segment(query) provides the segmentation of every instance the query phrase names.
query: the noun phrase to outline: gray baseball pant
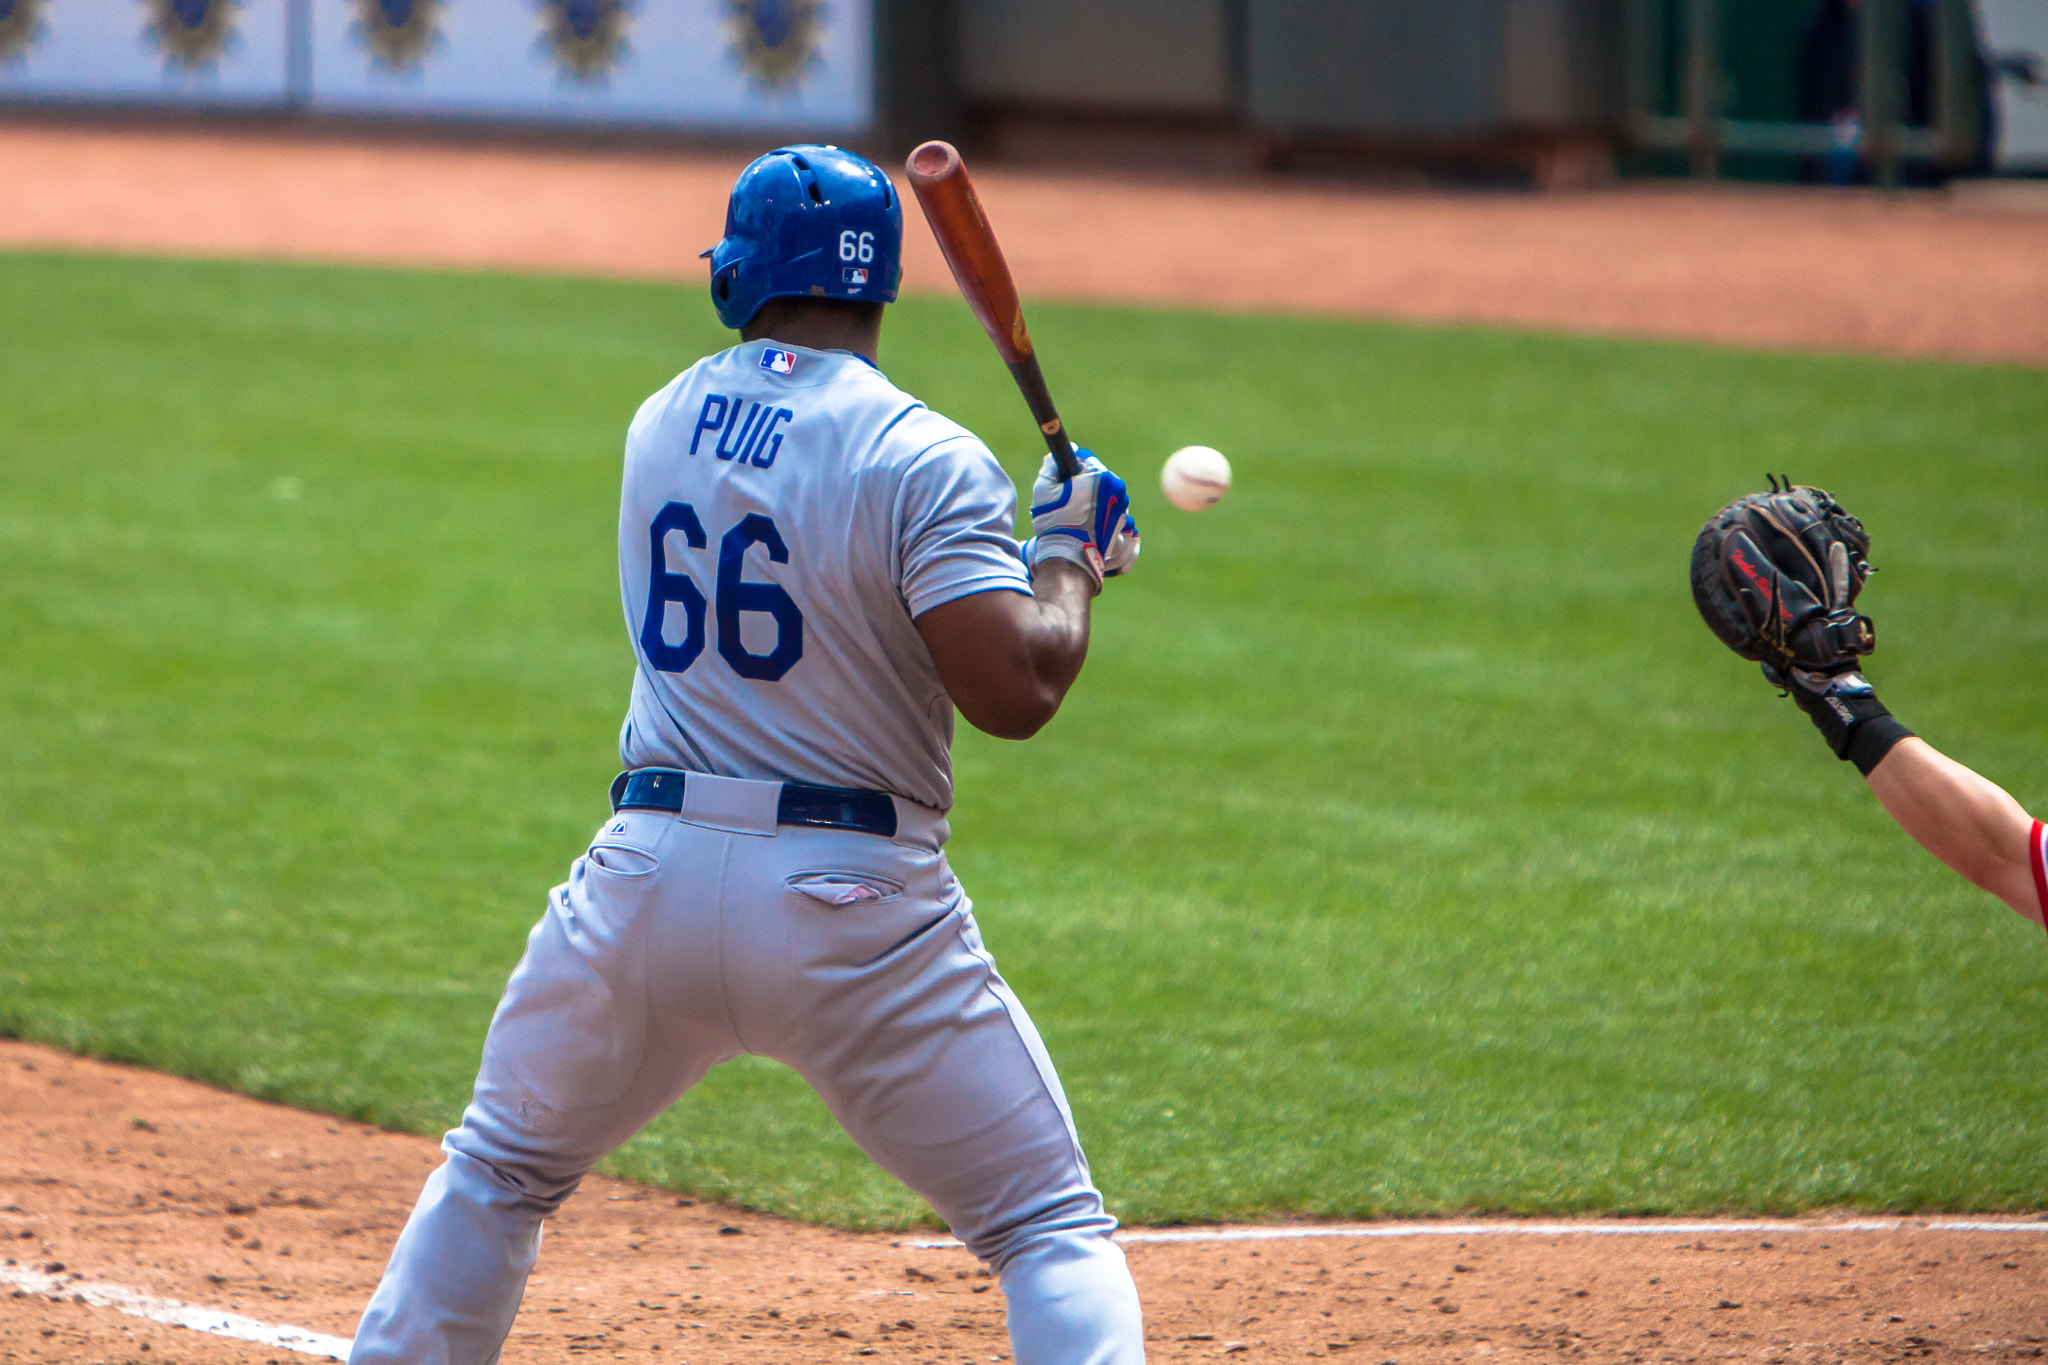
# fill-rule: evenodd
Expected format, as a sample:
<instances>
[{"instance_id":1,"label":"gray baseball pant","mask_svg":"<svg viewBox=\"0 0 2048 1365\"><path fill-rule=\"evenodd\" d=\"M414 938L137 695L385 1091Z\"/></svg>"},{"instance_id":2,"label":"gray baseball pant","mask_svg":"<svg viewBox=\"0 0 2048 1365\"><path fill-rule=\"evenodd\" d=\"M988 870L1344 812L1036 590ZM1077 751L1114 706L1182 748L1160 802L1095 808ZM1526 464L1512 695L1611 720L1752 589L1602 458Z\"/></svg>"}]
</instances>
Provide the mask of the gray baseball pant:
<instances>
[{"instance_id":1,"label":"gray baseball pant","mask_svg":"<svg viewBox=\"0 0 2048 1365\"><path fill-rule=\"evenodd\" d=\"M1016 1365L1139 1365L1145 1354L1138 1296L1083 1155L1057 1075L1036 1030L983 947L968 901L942 854L944 819L900 799L898 836L776 825L777 784L690 775L683 814L630 810L615 814L553 893L496 1010L470 1106L442 1144L448 1160L430 1176L355 1336L351 1365L487 1365L498 1360L538 1252L542 1219L555 1212L595 1162L672 1104L714 1065L743 1053L772 1057L799 1071L870 1157L928 1201L970 1250L999 1274Z\"/></svg>"}]
</instances>

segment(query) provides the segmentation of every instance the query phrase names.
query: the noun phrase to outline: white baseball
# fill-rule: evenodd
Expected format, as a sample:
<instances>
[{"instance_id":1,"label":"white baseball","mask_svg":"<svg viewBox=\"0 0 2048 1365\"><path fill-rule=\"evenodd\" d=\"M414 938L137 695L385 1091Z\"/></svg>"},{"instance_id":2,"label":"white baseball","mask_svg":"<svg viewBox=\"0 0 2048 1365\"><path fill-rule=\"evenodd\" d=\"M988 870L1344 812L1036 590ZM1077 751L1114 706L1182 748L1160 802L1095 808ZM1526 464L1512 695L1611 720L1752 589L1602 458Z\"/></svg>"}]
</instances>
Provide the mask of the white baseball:
<instances>
[{"instance_id":1,"label":"white baseball","mask_svg":"<svg viewBox=\"0 0 2048 1365\"><path fill-rule=\"evenodd\" d=\"M1168 501L1181 510L1198 511L1213 506L1228 493L1231 482L1231 469L1228 461L1217 449L1201 446L1188 446L1178 450L1168 457L1161 471L1161 488Z\"/></svg>"}]
</instances>

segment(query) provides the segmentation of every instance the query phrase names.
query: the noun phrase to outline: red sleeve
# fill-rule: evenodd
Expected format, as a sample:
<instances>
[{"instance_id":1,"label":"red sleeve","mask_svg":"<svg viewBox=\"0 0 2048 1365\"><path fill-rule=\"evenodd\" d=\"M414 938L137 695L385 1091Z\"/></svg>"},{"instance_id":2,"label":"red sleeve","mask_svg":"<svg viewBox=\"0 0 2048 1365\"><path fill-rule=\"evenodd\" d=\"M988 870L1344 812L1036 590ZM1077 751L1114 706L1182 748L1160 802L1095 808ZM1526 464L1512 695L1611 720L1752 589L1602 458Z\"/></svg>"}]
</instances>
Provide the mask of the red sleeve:
<instances>
[{"instance_id":1,"label":"red sleeve","mask_svg":"<svg viewBox=\"0 0 2048 1365\"><path fill-rule=\"evenodd\" d=\"M2033 825L2029 842L2030 848L2030 859L2037 896L2043 912L2044 927L2048 927L2048 827L2037 819Z\"/></svg>"}]
</instances>

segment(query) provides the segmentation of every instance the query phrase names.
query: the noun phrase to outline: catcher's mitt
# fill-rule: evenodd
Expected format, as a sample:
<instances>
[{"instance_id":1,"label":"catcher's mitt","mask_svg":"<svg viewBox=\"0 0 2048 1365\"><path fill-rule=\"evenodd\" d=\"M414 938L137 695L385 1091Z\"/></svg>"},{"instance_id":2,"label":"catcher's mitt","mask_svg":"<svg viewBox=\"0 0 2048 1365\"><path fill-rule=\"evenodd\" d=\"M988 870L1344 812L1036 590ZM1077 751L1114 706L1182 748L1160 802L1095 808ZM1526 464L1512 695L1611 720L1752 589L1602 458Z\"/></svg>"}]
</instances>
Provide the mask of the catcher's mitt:
<instances>
[{"instance_id":1,"label":"catcher's mitt","mask_svg":"<svg viewBox=\"0 0 2048 1365\"><path fill-rule=\"evenodd\" d=\"M1775 681L1796 671L1811 675L1833 675L1858 669L1858 658L1875 650L1874 625L1852 607L1872 569L1867 559L1870 541L1864 527L1824 490L1772 477L1770 491L1748 495L1727 505L1707 521L1695 543L1691 565L1691 583L1696 606L1712 631L1738 655L1764 664Z\"/></svg>"}]
</instances>

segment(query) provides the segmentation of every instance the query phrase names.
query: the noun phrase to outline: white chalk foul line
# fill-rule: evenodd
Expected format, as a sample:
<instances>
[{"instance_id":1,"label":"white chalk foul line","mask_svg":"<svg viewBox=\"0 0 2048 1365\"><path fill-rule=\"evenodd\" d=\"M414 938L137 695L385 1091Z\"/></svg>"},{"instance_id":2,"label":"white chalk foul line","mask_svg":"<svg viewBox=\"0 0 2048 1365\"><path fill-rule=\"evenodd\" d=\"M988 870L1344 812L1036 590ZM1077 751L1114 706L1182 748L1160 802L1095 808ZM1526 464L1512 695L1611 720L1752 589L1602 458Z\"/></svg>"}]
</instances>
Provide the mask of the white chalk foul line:
<instances>
[{"instance_id":1,"label":"white chalk foul line","mask_svg":"<svg viewBox=\"0 0 2048 1365\"><path fill-rule=\"evenodd\" d=\"M1118 1231L1115 1239L1121 1243L1191 1243L1336 1238L1477 1237L1508 1235L1571 1236L1600 1235L1687 1235L1771 1233L1782 1234L1912 1231L2048 1233L2048 1221L1890 1218L1822 1221L1694 1221L1582 1220L1456 1222L1411 1222L1361 1225L1271 1228L1246 1227ZM904 1246L919 1249L956 1249L963 1245L951 1237L903 1242Z\"/></svg>"},{"instance_id":2,"label":"white chalk foul line","mask_svg":"<svg viewBox=\"0 0 2048 1365\"><path fill-rule=\"evenodd\" d=\"M1691 1221L1581 1220L1465 1222L1417 1222L1323 1227L1132 1230L1118 1232L1117 1240L1128 1243L1184 1243L1342 1238L1616 1235L1800 1234L1914 1230L1971 1232L2048 1233L2048 1221L1892 1218L1817 1222L1783 1221ZM0 1266L0 1285L10 1285L20 1292L105 1308L163 1324L284 1349L314 1357L346 1361L353 1343L348 1339L146 1295L115 1284L71 1279L22 1267ZM964 1245L953 1238L901 1241L898 1245L919 1249L960 1249Z\"/></svg>"},{"instance_id":3,"label":"white chalk foul line","mask_svg":"<svg viewBox=\"0 0 2048 1365\"><path fill-rule=\"evenodd\" d=\"M287 1325L275 1325L229 1313L150 1296L113 1284L69 1279L20 1267L0 1266L0 1283L14 1286L18 1291L105 1308L160 1323L284 1349L311 1356L346 1361L352 1344L349 1340Z\"/></svg>"}]
</instances>

